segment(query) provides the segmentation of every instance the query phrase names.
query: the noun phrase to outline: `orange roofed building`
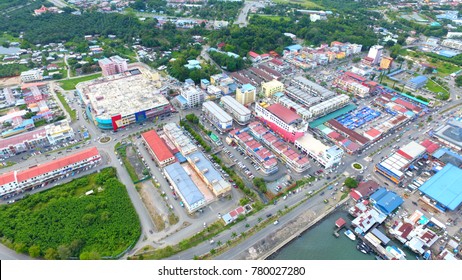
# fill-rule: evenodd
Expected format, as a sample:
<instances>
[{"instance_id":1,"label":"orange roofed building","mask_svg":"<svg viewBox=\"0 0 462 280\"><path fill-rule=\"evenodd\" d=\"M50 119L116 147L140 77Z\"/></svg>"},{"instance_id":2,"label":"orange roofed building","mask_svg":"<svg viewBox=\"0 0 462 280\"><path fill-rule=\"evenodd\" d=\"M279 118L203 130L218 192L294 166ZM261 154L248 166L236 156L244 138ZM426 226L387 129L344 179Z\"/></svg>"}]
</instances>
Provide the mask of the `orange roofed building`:
<instances>
[{"instance_id":1,"label":"orange roofed building","mask_svg":"<svg viewBox=\"0 0 462 280\"><path fill-rule=\"evenodd\" d=\"M163 167L170 164L175 162L175 158L174 156L166 144L153 129L149 131L144 133L143 132L142 137L145 143L143 143L153 158L160 167Z\"/></svg>"},{"instance_id":2,"label":"orange roofed building","mask_svg":"<svg viewBox=\"0 0 462 280\"><path fill-rule=\"evenodd\" d=\"M65 157L31 167L25 170L11 171L0 175L0 197L12 195L28 190L43 186L50 182L68 177L80 172L81 171L85 171L98 165L101 161L101 157L96 147L93 147Z\"/></svg>"}]
</instances>

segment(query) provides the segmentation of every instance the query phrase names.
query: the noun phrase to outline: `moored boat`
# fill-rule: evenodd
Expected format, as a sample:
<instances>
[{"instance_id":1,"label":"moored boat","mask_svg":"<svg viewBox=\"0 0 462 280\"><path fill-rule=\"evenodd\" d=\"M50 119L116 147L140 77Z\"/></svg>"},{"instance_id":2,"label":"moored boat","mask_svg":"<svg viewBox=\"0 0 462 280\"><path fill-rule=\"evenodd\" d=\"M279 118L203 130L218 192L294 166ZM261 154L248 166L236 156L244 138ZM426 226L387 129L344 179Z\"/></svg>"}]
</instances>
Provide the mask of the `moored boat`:
<instances>
[{"instance_id":1,"label":"moored boat","mask_svg":"<svg viewBox=\"0 0 462 280\"><path fill-rule=\"evenodd\" d=\"M356 241L356 237L352 231L348 229L349 230L345 230L344 234L350 239L354 241L355 239Z\"/></svg>"}]
</instances>

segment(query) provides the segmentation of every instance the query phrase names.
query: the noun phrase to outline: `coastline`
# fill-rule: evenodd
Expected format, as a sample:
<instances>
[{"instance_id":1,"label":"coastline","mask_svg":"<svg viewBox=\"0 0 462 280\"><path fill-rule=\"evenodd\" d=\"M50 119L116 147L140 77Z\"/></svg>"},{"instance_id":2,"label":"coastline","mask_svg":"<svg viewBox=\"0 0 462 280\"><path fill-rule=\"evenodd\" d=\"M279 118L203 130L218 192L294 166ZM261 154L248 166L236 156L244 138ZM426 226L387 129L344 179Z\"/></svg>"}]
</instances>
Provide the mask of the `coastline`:
<instances>
[{"instance_id":1,"label":"coastline","mask_svg":"<svg viewBox=\"0 0 462 280\"><path fill-rule=\"evenodd\" d=\"M288 245L293 241L300 236L305 232L328 216L337 211L349 200L349 196L343 200L339 202L337 207L333 207L328 210L309 223L304 227L298 230L294 233L265 253L258 258L258 260L265 260L276 254L283 248ZM306 215L307 214L302 214L290 222L300 220L300 216Z\"/></svg>"}]
</instances>

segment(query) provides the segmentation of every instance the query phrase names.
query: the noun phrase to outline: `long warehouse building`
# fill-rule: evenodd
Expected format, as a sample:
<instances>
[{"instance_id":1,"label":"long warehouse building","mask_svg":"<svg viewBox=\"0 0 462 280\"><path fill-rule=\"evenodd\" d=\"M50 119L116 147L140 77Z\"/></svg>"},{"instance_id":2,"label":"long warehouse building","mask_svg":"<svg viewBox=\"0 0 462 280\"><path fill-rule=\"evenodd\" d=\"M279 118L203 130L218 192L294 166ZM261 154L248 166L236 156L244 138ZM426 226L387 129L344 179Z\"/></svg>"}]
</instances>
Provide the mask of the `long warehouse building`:
<instances>
[{"instance_id":1,"label":"long warehouse building","mask_svg":"<svg viewBox=\"0 0 462 280\"><path fill-rule=\"evenodd\" d=\"M45 185L52 181L62 179L79 172L87 170L96 166L101 161L101 157L96 147L95 147L64 157L48 162L34 166L24 170L16 171L11 171L0 175L0 197L21 193L21 192Z\"/></svg>"},{"instance_id":2,"label":"long warehouse building","mask_svg":"<svg viewBox=\"0 0 462 280\"><path fill-rule=\"evenodd\" d=\"M142 137L145 143L143 143L157 164L161 167L163 167L174 162L175 158L174 156L162 139L161 139L154 129L149 131L144 133L143 132Z\"/></svg>"},{"instance_id":3,"label":"long warehouse building","mask_svg":"<svg viewBox=\"0 0 462 280\"><path fill-rule=\"evenodd\" d=\"M230 113L236 121L238 123L242 125L247 125L250 121L251 115L251 111L232 97L230 96L223 96L221 99L221 103L226 111Z\"/></svg>"},{"instance_id":4,"label":"long warehouse building","mask_svg":"<svg viewBox=\"0 0 462 280\"><path fill-rule=\"evenodd\" d=\"M176 192L180 197L189 213L193 213L202 207L206 205L205 197L190 177L186 170L178 162L172 163L174 164L169 165L164 168L164 172L167 179Z\"/></svg>"},{"instance_id":5,"label":"long warehouse building","mask_svg":"<svg viewBox=\"0 0 462 280\"><path fill-rule=\"evenodd\" d=\"M202 110L207 118L207 119L211 121L212 124L222 132L225 132L231 129L232 129L233 121L232 117L228 114L215 103L211 101L203 102L203 106Z\"/></svg>"}]
</instances>

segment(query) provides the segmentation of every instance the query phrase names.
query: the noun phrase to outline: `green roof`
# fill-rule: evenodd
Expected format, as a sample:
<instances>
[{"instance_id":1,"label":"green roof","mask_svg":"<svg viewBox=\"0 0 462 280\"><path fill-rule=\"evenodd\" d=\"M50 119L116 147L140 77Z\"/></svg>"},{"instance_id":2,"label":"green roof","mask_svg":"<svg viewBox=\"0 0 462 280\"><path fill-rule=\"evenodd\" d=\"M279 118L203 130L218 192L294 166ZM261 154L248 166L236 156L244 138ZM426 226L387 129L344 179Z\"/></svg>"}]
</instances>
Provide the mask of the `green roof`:
<instances>
[{"instance_id":1,"label":"green roof","mask_svg":"<svg viewBox=\"0 0 462 280\"><path fill-rule=\"evenodd\" d=\"M310 121L309 127L312 128L316 128L320 125L332 119L336 118L340 116L356 109L356 106L352 104L350 104L340 109L326 115L311 122Z\"/></svg>"}]
</instances>

